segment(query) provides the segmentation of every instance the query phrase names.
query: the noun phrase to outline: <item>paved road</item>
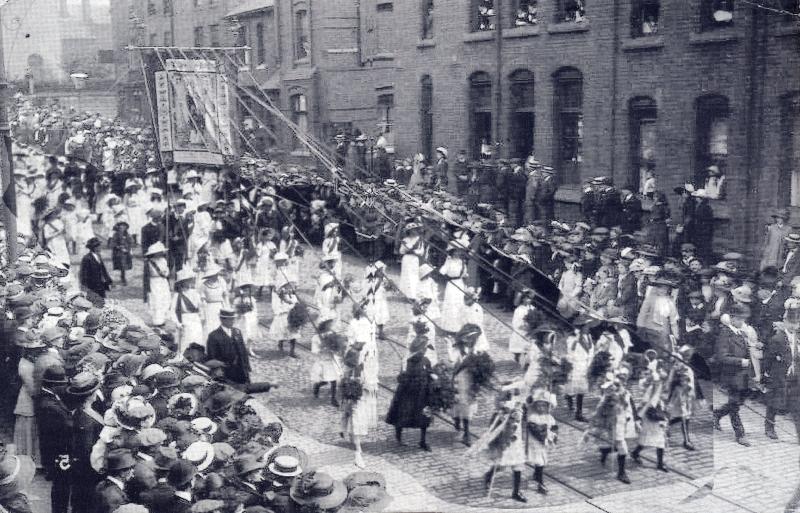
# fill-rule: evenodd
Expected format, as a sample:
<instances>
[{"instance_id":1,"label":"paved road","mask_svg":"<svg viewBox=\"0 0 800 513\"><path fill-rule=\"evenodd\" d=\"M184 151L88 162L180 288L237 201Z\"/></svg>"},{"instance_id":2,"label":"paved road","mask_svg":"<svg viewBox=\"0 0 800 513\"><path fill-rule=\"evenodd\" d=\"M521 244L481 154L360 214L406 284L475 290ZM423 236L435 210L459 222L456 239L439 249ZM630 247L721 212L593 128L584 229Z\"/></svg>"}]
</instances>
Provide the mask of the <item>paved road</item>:
<instances>
[{"instance_id":1,"label":"paved road","mask_svg":"<svg viewBox=\"0 0 800 513\"><path fill-rule=\"evenodd\" d=\"M644 466L630 465L631 486L616 481L613 468L602 469L592 448L579 443L585 425L574 421L562 405L554 413L561 426L559 445L553 450L545 476L551 493L543 498L530 489L526 506L510 500L510 472L499 472L492 498L487 498L479 476L488 469L489 462L480 458L464 458L465 449L448 418L437 418L429 431L430 454L416 449L416 431L406 433L407 447L395 443L392 428L382 422L363 444L367 466L385 474L395 500L390 511L481 511L504 510L637 512L641 511L760 512L781 511L800 478L796 440L793 424L779 417L781 441L773 442L763 437L763 409L756 405L742 414L754 445L748 449L734 443L728 426L722 433L713 431L709 411L700 412L693 423L697 450L691 453L681 447L680 432L675 433L667 453L667 463L673 471L667 474L655 470L653 459L645 459ZM280 354L274 344L265 341L257 350L259 356L254 361L254 379L281 382L281 387L257 398L288 426L287 439L307 449L313 464L340 477L355 470L351 446L339 437L339 411L329 404L324 390L319 399L313 399L308 373L312 359L303 345L296 360ZM497 312L489 305L484 326L492 345L491 353L497 364L498 381L515 379L520 373L506 349L509 331L491 312L508 324L511 314ZM381 342L379 412L382 416L388 408L404 349L391 342ZM141 262L137 260L128 287L115 289L110 296L147 320L146 310L141 303ZM410 316L409 307L398 299L390 302L392 318L386 331L390 339L404 340ZM471 430L479 435L486 429L492 410L493 394L482 394L478 413ZM302 299L310 301L315 273L306 274L300 286ZM356 258L345 258L345 273L361 277L362 266ZM308 251L303 269L317 269L318 252ZM47 485L37 480L32 495L41 498L47 497ZM263 324L268 325L271 316L267 302L260 305ZM47 513L46 500L36 501L36 511ZM310 325L304 329L303 341L309 340L314 331ZM596 401L590 399L585 411L592 412ZM440 354L444 355L444 341L438 340ZM341 309L343 314L351 309L347 303ZM720 393L715 390L714 397L719 402Z\"/></svg>"}]
</instances>

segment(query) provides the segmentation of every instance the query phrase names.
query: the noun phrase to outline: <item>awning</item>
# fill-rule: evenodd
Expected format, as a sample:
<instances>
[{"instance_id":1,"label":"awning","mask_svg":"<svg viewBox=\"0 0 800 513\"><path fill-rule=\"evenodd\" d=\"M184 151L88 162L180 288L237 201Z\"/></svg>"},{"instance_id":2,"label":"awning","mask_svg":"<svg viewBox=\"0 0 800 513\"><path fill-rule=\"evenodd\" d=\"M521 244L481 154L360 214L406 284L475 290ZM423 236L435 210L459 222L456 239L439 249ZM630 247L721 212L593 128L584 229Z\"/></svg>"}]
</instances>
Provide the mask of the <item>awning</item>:
<instances>
[{"instance_id":1,"label":"awning","mask_svg":"<svg viewBox=\"0 0 800 513\"><path fill-rule=\"evenodd\" d=\"M269 8L274 7L274 0L244 0L239 6L233 9L224 16L228 18L245 15Z\"/></svg>"}]
</instances>

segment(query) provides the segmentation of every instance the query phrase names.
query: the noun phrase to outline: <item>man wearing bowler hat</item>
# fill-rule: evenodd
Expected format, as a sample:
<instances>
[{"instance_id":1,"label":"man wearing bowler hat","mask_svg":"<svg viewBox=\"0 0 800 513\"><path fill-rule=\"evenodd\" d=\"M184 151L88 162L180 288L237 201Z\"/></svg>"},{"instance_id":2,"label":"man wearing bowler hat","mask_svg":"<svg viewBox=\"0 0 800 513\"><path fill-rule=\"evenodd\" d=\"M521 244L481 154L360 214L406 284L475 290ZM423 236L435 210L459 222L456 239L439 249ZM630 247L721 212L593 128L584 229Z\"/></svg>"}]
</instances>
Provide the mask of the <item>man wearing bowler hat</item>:
<instances>
[{"instance_id":1,"label":"man wearing bowler hat","mask_svg":"<svg viewBox=\"0 0 800 513\"><path fill-rule=\"evenodd\" d=\"M251 369L247 350L240 330L234 327L237 313L228 309L222 309L219 314L221 326L209 333L206 350L209 360L219 360L225 364L225 377L234 383L243 384L250 383L249 373Z\"/></svg>"},{"instance_id":2,"label":"man wearing bowler hat","mask_svg":"<svg viewBox=\"0 0 800 513\"><path fill-rule=\"evenodd\" d=\"M97 485L94 496L95 513L113 513L118 507L129 502L126 490L127 483L133 476L136 461L130 450L120 448L111 450L107 453L106 462L106 478Z\"/></svg>"},{"instance_id":3,"label":"man wearing bowler hat","mask_svg":"<svg viewBox=\"0 0 800 513\"><path fill-rule=\"evenodd\" d=\"M98 238L93 237L85 244L89 251L82 259L80 266L79 279L81 287L86 290L93 293L92 297L99 297L101 302L106 296L106 292L110 289L113 282L99 253L101 242Z\"/></svg>"},{"instance_id":4,"label":"man wearing bowler hat","mask_svg":"<svg viewBox=\"0 0 800 513\"><path fill-rule=\"evenodd\" d=\"M71 489L71 471L70 453L72 426L72 418L68 409L61 397L68 382L63 366L57 365L46 369L43 375L41 391L35 401L35 412L37 423L39 427L39 436L42 464L44 468L46 478L52 482L50 495L51 501L51 512L56 513L68 513Z\"/></svg>"},{"instance_id":5,"label":"man wearing bowler hat","mask_svg":"<svg viewBox=\"0 0 800 513\"><path fill-rule=\"evenodd\" d=\"M72 422L73 426L71 450L72 490L71 501L72 511L90 511L93 492L100 478L90 464L90 455L104 425L103 417L92 408L100 382L97 376L89 372L81 372L73 377L63 394L66 405L72 410Z\"/></svg>"}]
</instances>

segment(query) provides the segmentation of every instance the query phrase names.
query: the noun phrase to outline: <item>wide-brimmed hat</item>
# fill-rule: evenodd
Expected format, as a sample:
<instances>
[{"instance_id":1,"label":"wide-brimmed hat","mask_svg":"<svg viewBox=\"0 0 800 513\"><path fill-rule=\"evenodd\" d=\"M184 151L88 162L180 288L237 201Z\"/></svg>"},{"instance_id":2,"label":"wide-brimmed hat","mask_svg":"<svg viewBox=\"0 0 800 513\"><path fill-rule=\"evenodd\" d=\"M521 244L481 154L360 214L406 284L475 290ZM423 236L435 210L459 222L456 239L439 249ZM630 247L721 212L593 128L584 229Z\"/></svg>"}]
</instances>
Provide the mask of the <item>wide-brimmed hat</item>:
<instances>
[{"instance_id":1,"label":"wide-brimmed hat","mask_svg":"<svg viewBox=\"0 0 800 513\"><path fill-rule=\"evenodd\" d=\"M792 243L800 244L800 234L796 233L790 233L785 237L785 241Z\"/></svg>"},{"instance_id":2,"label":"wide-brimmed hat","mask_svg":"<svg viewBox=\"0 0 800 513\"><path fill-rule=\"evenodd\" d=\"M236 312L230 309L222 308L224 309L220 309L219 313L219 317L222 319L234 319L237 317Z\"/></svg>"},{"instance_id":3,"label":"wide-brimmed hat","mask_svg":"<svg viewBox=\"0 0 800 513\"><path fill-rule=\"evenodd\" d=\"M182 454L182 458L188 461L194 465L198 471L202 471L208 468L213 463L215 451L212 444L205 441L196 441L188 446L188 447Z\"/></svg>"},{"instance_id":4,"label":"wide-brimmed hat","mask_svg":"<svg viewBox=\"0 0 800 513\"><path fill-rule=\"evenodd\" d=\"M37 336L34 332L28 331L17 336L15 340L15 346L25 349L41 349L48 346L41 339L41 337ZM23 317L19 317L17 312L24 309L31 310L26 307L15 309L15 315L17 319L27 318L31 316Z\"/></svg>"},{"instance_id":5,"label":"wide-brimmed hat","mask_svg":"<svg viewBox=\"0 0 800 513\"><path fill-rule=\"evenodd\" d=\"M93 249L101 246L103 244L102 243L99 238L95 237L92 237L86 242L85 246L89 249Z\"/></svg>"},{"instance_id":6,"label":"wide-brimmed hat","mask_svg":"<svg viewBox=\"0 0 800 513\"><path fill-rule=\"evenodd\" d=\"M106 456L106 469L109 473L132 468L136 465L136 460L132 453L129 449L121 448L116 448L109 451Z\"/></svg>"},{"instance_id":7,"label":"wide-brimmed hat","mask_svg":"<svg viewBox=\"0 0 800 513\"><path fill-rule=\"evenodd\" d=\"M178 459L169 467L167 478L168 483L174 487L178 488L182 488L191 482L193 478L197 475L197 468L190 462L184 459Z\"/></svg>"},{"instance_id":8,"label":"wide-brimmed hat","mask_svg":"<svg viewBox=\"0 0 800 513\"><path fill-rule=\"evenodd\" d=\"M185 268L178 271L175 281L175 284L196 279L195 273L191 269Z\"/></svg>"},{"instance_id":9,"label":"wide-brimmed hat","mask_svg":"<svg viewBox=\"0 0 800 513\"><path fill-rule=\"evenodd\" d=\"M290 490L290 496L295 503L302 505L313 504L322 509L331 509L339 507L345 500L347 496L347 489L341 481L333 479L330 475L322 472L310 472L300 476L294 481Z\"/></svg>"},{"instance_id":10,"label":"wide-brimmed hat","mask_svg":"<svg viewBox=\"0 0 800 513\"><path fill-rule=\"evenodd\" d=\"M144 256L152 256L163 253L166 253L167 249L164 244L160 241L159 241L149 246Z\"/></svg>"},{"instance_id":11,"label":"wide-brimmed hat","mask_svg":"<svg viewBox=\"0 0 800 513\"><path fill-rule=\"evenodd\" d=\"M288 455L280 455L272 459L272 460L267 466L268 471L276 476L287 477L295 477L299 475L303 472L303 468L301 467L299 459L294 456Z\"/></svg>"},{"instance_id":12,"label":"wide-brimmed hat","mask_svg":"<svg viewBox=\"0 0 800 513\"><path fill-rule=\"evenodd\" d=\"M61 365L52 365L44 371L42 378L42 384L53 385L64 385L68 383L64 367Z\"/></svg>"},{"instance_id":13,"label":"wide-brimmed hat","mask_svg":"<svg viewBox=\"0 0 800 513\"><path fill-rule=\"evenodd\" d=\"M771 214L771 217L776 218L780 218L786 221L787 221L791 218L790 213L787 209L779 209L777 210Z\"/></svg>"},{"instance_id":14,"label":"wide-brimmed hat","mask_svg":"<svg viewBox=\"0 0 800 513\"><path fill-rule=\"evenodd\" d=\"M236 459L234 466L235 471L238 476L242 476L255 471L261 470L265 468L264 462L253 454L244 454Z\"/></svg>"}]
</instances>

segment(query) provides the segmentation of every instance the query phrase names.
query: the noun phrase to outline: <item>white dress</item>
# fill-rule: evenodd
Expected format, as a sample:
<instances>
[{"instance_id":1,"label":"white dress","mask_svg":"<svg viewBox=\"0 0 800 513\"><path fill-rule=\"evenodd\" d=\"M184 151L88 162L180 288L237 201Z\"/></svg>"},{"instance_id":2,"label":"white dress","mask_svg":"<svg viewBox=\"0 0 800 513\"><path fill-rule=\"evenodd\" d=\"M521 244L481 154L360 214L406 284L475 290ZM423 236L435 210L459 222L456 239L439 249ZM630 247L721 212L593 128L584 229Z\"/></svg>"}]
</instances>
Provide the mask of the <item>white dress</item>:
<instances>
[{"instance_id":1,"label":"white dress","mask_svg":"<svg viewBox=\"0 0 800 513\"><path fill-rule=\"evenodd\" d=\"M142 227L147 223L147 217L145 211L145 200L140 192L138 192L131 194L127 194L125 198L125 204L127 212L128 221L130 226L130 233L135 236L140 236Z\"/></svg>"},{"instance_id":2,"label":"white dress","mask_svg":"<svg viewBox=\"0 0 800 513\"><path fill-rule=\"evenodd\" d=\"M342 368L341 357L337 354L329 350L322 347L321 341L319 335L314 335L311 340L311 353L316 356L310 370L310 380L315 383L323 382L338 381L342 375Z\"/></svg>"},{"instance_id":3,"label":"white dress","mask_svg":"<svg viewBox=\"0 0 800 513\"><path fill-rule=\"evenodd\" d=\"M367 278L364 283L364 289L367 293L366 297L367 301L365 311L366 316L377 325L384 325L389 321L390 317L388 304L385 286L382 278Z\"/></svg>"},{"instance_id":4,"label":"white dress","mask_svg":"<svg viewBox=\"0 0 800 513\"><path fill-rule=\"evenodd\" d=\"M489 352L490 348L489 342L484 327L484 308L478 303L476 302L471 305L464 305L464 309L462 310L463 320L462 326L468 324L474 324L481 328L481 333L476 341L474 349L475 352Z\"/></svg>"},{"instance_id":5,"label":"white dress","mask_svg":"<svg viewBox=\"0 0 800 513\"><path fill-rule=\"evenodd\" d=\"M206 341L209 334L220 326L219 313L226 303L226 290L224 282L218 278L211 281L203 281L199 291L202 303L204 322L204 341Z\"/></svg>"},{"instance_id":6,"label":"white dress","mask_svg":"<svg viewBox=\"0 0 800 513\"><path fill-rule=\"evenodd\" d=\"M347 332L348 344L351 345L357 342L369 343L375 336L375 327L371 321L364 316L360 318L352 318L348 324Z\"/></svg>"},{"instance_id":7,"label":"white dress","mask_svg":"<svg viewBox=\"0 0 800 513\"><path fill-rule=\"evenodd\" d=\"M408 298L413 300L417 298L418 293L419 275L419 267L425 253L425 246L420 236L406 237L401 241L400 249L401 259L401 271L399 287L402 294Z\"/></svg>"},{"instance_id":8,"label":"white dress","mask_svg":"<svg viewBox=\"0 0 800 513\"><path fill-rule=\"evenodd\" d=\"M288 260L286 266L283 271L285 277L280 272L276 271L276 280L281 281L287 279L294 283L298 282L300 274L300 257L296 255L298 242L294 239L287 239L289 240L280 239L278 246L278 251L288 255ZM338 277L341 278L340 274Z\"/></svg>"},{"instance_id":9,"label":"white dress","mask_svg":"<svg viewBox=\"0 0 800 513\"><path fill-rule=\"evenodd\" d=\"M202 245L208 242L213 225L213 221L210 215L206 210L202 212L197 212L194 216L194 225L188 241L188 248L189 256L194 265L196 265L196 258L199 250Z\"/></svg>"},{"instance_id":10,"label":"white dress","mask_svg":"<svg viewBox=\"0 0 800 513\"><path fill-rule=\"evenodd\" d=\"M329 256L335 258L334 267L334 273L337 278L341 280L342 274L342 256L339 248L340 244L340 240L338 236L337 237L325 238L322 243L322 251L323 259Z\"/></svg>"},{"instance_id":11,"label":"white dress","mask_svg":"<svg viewBox=\"0 0 800 513\"><path fill-rule=\"evenodd\" d=\"M43 228L44 237L47 242L48 249L53 253L53 258L57 261L69 265L70 263L70 257L67 246L66 240L64 223L60 219L56 219L46 223Z\"/></svg>"},{"instance_id":12,"label":"white dress","mask_svg":"<svg viewBox=\"0 0 800 513\"><path fill-rule=\"evenodd\" d=\"M179 349L180 354L192 344L197 344L203 347L207 346L203 331L203 324L200 294L194 289L190 289L183 292L173 294L170 310L173 320L179 328L177 332L177 341ZM180 311L180 319L177 313ZM178 303L180 298L180 308Z\"/></svg>"},{"instance_id":13,"label":"white dress","mask_svg":"<svg viewBox=\"0 0 800 513\"><path fill-rule=\"evenodd\" d=\"M433 278L427 277L419 281L418 288L418 297L430 299L430 303L426 313L428 317L435 320L441 318L439 294L439 287Z\"/></svg>"},{"instance_id":14,"label":"white dress","mask_svg":"<svg viewBox=\"0 0 800 513\"><path fill-rule=\"evenodd\" d=\"M572 369L568 381L565 385L564 390L565 395L587 394L589 391L588 372L594 353L594 349L589 335L573 335L566 338L567 351L566 358L572 365ZM588 342L588 348L580 342L579 337L585 337L584 342Z\"/></svg>"},{"instance_id":15,"label":"white dress","mask_svg":"<svg viewBox=\"0 0 800 513\"><path fill-rule=\"evenodd\" d=\"M531 342L524 336L526 332L527 326L525 319L528 313L535 310L534 305L525 305L521 304L515 308L512 318L511 324L513 329L509 341L509 351L514 354L522 354L526 353Z\"/></svg>"},{"instance_id":16,"label":"white dress","mask_svg":"<svg viewBox=\"0 0 800 513\"><path fill-rule=\"evenodd\" d=\"M464 296L465 284L464 280L467 272L466 266L462 259L449 256L441 268L439 272L449 280L445 288L444 297L442 305L441 319L439 325L441 329L451 332L457 332L463 325Z\"/></svg>"},{"instance_id":17,"label":"white dress","mask_svg":"<svg viewBox=\"0 0 800 513\"><path fill-rule=\"evenodd\" d=\"M169 271L166 258L161 257L149 260L150 269L149 284L150 288L148 296L148 304L153 326L160 326L164 324L171 302L171 293L168 279Z\"/></svg>"},{"instance_id":18,"label":"white dress","mask_svg":"<svg viewBox=\"0 0 800 513\"><path fill-rule=\"evenodd\" d=\"M294 294L290 293L284 294L283 297L274 290L272 294L271 304L273 316L269 331L269 338L274 341L297 339L298 333L294 330L290 329L288 317L291 310L298 301Z\"/></svg>"},{"instance_id":19,"label":"white dress","mask_svg":"<svg viewBox=\"0 0 800 513\"><path fill-rule=\"evenodd\" d=\"M377 394L379 369L377 345L373 335L360 352L360 362L363 366L362 376L361 376L363 391L361 398L354 404L350 405L344 404L343 431L358 436L364 436L368 434L370 429L374 429L377 425L378 418L377 409Z\"/></svg>"},{"instance_id":20,"label":"white dress","mask_svg":"<svg viewBox=\"0 0 800 513\"><path fill-rule=\"evenodd\" d=\"M75 236L76 248L79 253L82 251L89 239L95 236L93 225L93 216L89 209L80 202L75 211L76 221L76 231Z\"/></svg>"},{"instance_id":21,"label":"white dress","mask_svg":"<svg viewBox=\"0 0 800 513\"><path fill-rule=\"evenodd\" d=\"M326 273L325 271L318 281L314 297L314 302L318 309L318 317L316 322L320 323L327 320L339 321L339 313L336 306L341 302L341 295L337 287L334 282L327 283L323 288L322 284Z\"/></svg>"},{"instance_id":22,"label":"white dress","mask_svg":"<svg viewBox=\"0 0 800 513\"><path fill-rule=\"evenodd\" d=\"M65 228L65 234L64 232L65 239L68 244L76 241L76 237L78 232L78 225L76 211L69 211L63 210L60 216Z\"/></svg>"},{"instance_id":23,"label":"white dress","mask_svg":"<svg viewBox=\"0 0 800 513\"><path fill-rule=\"evenodd\" d=\"M17 190L17 229L18 233L28 236L32 235L32 225L33 203L35 196L35 187L20 186Z\"/></svg>"},{"instance_id":24,"label":"white dress","mask_svg":"<svg viewBox=\"0 0 800 513\"><path fill-rule=\"evenodd\" d=\"M259 243L256 248L257 254L257 268L253 275L256 286L263 287L270 287L275 281L275 268L272 257L277 250L277 247L274 242L270 241L265 243Z\"/></svg>"},{"instance_id":25,"label":"white dress","mask_svg":"<svg viewBox=\"0 0 800 513\"><path fill-rule=\"evenodd\" d=\"M556 425L556 421L552 415L548 413L541 414L533 412L527 415L527 423L534 424L540 427L546 426L545 441L540 441L535 437L528 433L526 437L527 445L526 443L527 460L529 464L536 466L546 466L548 462L548 447L554 444L555 436L555 432L553 429Z\"/></svg>"},{"instance_id":26,"label":"white dress","mask_svg":"<svg viewBox=\"0 0 800 513\"><path fill-rule=\"evenodd\" d=\"M245 342L258 342L263 337L258 318L258 306L257 301L250 297L238 297L236 300L237 305L246 305L250 308L245 311L239 311L237 318L237 326L242 333L243 338Z\"/></svg>"}]
</instances>

